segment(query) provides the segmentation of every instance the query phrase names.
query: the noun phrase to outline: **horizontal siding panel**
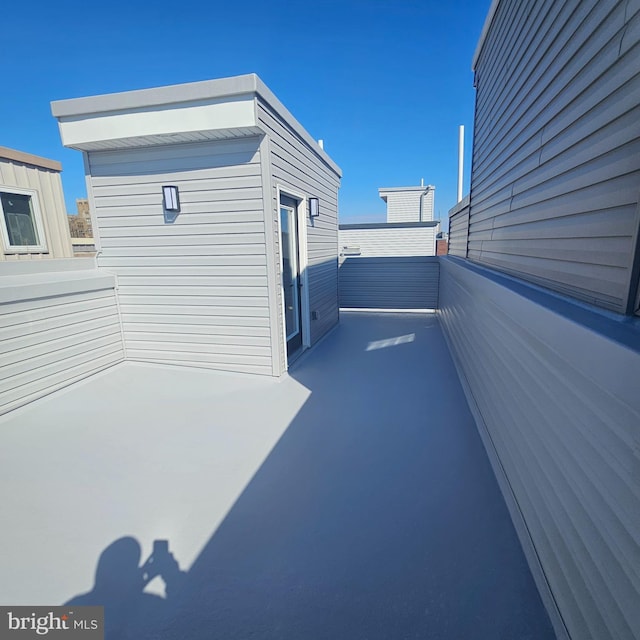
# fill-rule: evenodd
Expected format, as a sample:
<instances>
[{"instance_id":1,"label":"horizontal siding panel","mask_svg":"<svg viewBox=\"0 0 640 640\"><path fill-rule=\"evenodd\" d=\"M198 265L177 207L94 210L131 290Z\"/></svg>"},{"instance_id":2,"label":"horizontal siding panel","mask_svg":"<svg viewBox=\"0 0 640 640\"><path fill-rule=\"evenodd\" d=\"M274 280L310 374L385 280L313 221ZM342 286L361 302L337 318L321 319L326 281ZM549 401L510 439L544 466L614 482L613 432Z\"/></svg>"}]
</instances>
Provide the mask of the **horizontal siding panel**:
<instances>
[{"instance_id":1,"label":"horizontal siding panel","mask_svg":"<svg viewBox=\"0 0 640 640\"><path fill-rule=\"evenodd\" d=\"M616 32L622 28L623 11L622 3L618 3L614 13L610 13L612 4L591 0L578 4L570 4L562 15L564 22L557 23L551 28L554 39L545 50L536 45L530 49L533 56L532 65L527 68L521 68L522 74L511 74L508 82L502 84L503 90L509 94L507 100L502 96L494 100L485 91L479 101L479 115L485 118L481 125L490 122L491 113L497 109L500 114L500 120L495 126L499 137L520 136L525 128L530 127L533 120L540 117L540 113L546 105L556 102L556 112L587 88L595 77L615 63L619 50L619 42L615 41ZM487 136L486 127L482 126L478 141L482 143ZM511 72L516 66L510 63L504 67ZM498 52L498 58L509 54L505 50ZM599 73L589 76L588 68ZM534 13L545 11L541 6ZM495 78L496 85L504 81Z\"/></svg>"},{"instance_id":2,"label":"horizontal siding panel","mask_svg":"<svg viewBox=\"0 0 640 640\"><path fill-rule=\"evenodd\" d=\"M265 346L254 345L250 340L245 340L242 344L217 341L217 342L202 338L197 334L198 342L191 342L187 339L194 336L178 336L174 334L156 334L156 340L144 340L128 338L126 342L127 349L136 352L148 351L158 356L167 351L174 352L179 348L179 352L184 355L189 353L208 354L212 356L212 360L229 356L239 356L236 362L241 362L243 358L260 357L264 359L264 365L270 363L271 354L270 343Z\"/></svg>"},{"instance_id":3,"label":"horizontal siding panel","mask_svg":"<svg viewBox=\"0 0 640 640\"><path fill-rule=\"evenodd\" d=\"M33 379L35 370L39 376L49 368L56 369L63 368L62 361L71 361L76 357L81 359L89 348L84 340L71 336L65 339L59 339L45 351L41 345L36 349L25 349L25 358L7 357L0 369L0 379L4 388L11 389L24 384ZM89 350L97 350L123 344L119 326L115 324L108 329L97 332L91 337Z\"/></svg>"},{"instance_id":4,"label":"horizontal siding panel","mask_svg":"<svg viewBox=\"0 0 640 640\"><path fill-rule=\"evenodd\" d=\"M270 374L271 343L268 332L267 274L260 138L253 138L94 152L90 152L91 182L101 246L99 266L117 274L120 307L128 358L151 362L180 363L197 362L197 366L237 371L232 359L236 357L238 367ZM172 222L165 222L162 206L162 188L163 184L176 184L180 192L181 212ZM188 357L180 352L197 352Z\"/></svg>"},{"instance_id":5,"label":"horizontal siding panel","mask_svg":"<svg viewBox=\"0 0 640 640\"><path fill-rule=\"evenodd\" d=\"M168 289L177 287L181 288L186 287L221 287L233 290L246 287L255 287L261 290L266 290L267 284L266 276L252 277L241 277L237 276L219 277L211 277L206 275L190 276L184 276L172 274L168 274L163 277L149 276L120 276L119 281L122 286L126 285L127 288L143 288L153 291L155 287L166 288Z\"/></svg>"},{"instance_id":6,"label":"horizontal siding panel","mask_svg":"<svg viewBox=\"0 0 640 640\"><path fill-rule=\"evenodd\" d=\"M143 247L172 247L179 246L183 248L183 255L188 259L188 248L206 246L213 247L217 246L245 244L264 245L264 234L226 234L222 235L208 234L197 235L197 234L171 236L167 234L151 236L145 240ZM101 242L101 247L103 254L111 256L117 255L120 248L137 247L141 244L139 235L132 235L128 237L116 237L104 238ZM209 253L215 255L215 249L210 249ZM200 252L194 255L201 255Z\"/></svg>"},{"instance_id":7,"label":"horizontal siding panel","mask_svg":"<svg viewBox=\"0 0 640 640\"><path fill-rule=\"evenodd\" d=\"M124 359L123 343L114 289L95 292L81 292L1 304L0 323L0 389L0 414L6 412L50 393ZM63 273L65 280L70 277L70 273Z\"/></svg>"},{"instance_id":8,"label":"horizontal siding panel","mask_svg":"<svg viewBox=\"0 0 640 640\"><path fill-rule=\"evenodd\" d=\"M618 148L615 153L597 157L589 156L584 156L585 162L577 165L573 162L569 162L564 165L555 164L542 167L532 175L523 176L513 183L513 198L522 193L519 203L522 207L534 201L545 199L565 193L578 190L596 183L605 181L627 173L639 174L638 170L633 161L640 155L640 136L635 140ZM579 160L584 159L576 155L571 160Z\"/></svg>"},{"instance_id":9,"label":"horizontal siding panel","mask_svg":"<svg viewBox=\"0 0 640 640\"><path fill-rule=\"evenodd\" d=\"M590 211L579 216L574 213L542 220L519 223L515 220L508 224L509 220L496 219L492 228L492 239L499 240L511 239L516 240L534 239L583 238L588 238L592 239L622 237L627 238L632 235L635 222L636 214L634 204L595 211Z\"/></svg>"},{"instance_id":10,"label":"horizontal siding panel","mask_svg":"<svg viewBox=\"0 0 640 640\"><path fill-rule=\"evenodd\" d=\"M202 306L211 307L227 307L238 308L242 307L255 308L263 310L266 304L266 297L254 297L244 296L222 297L214 294L200 295L152 295L148 293L143 295L129 294L128 293L119 295L119 301L122 307L127 307L131 305L160 305L170 307L177 307L181 305L185 308Z\"/></svg>"},{"instance_id":11,"label":"horizontal siding panel","mask_svg":"<svg viewBox=\"0 0 640 640\"><path fill-rule=\"evenodd\" d=\"M477 104L474 137L469 240L469 258L614 311L625 312L629 303L631 277L638 224L638 199L640 179L640 47L640 13L626 2L599 3L594 0L566 3L503 0L494 18L476 67ZM462 246L452 242L453 252L462 255Z\"/></svg>"},{"instance_id":12,"label":"horizontal siding panel","mask_svg":"<svg viewBox=\"0 0 640 640\"><path fill-rule=\"evenodd\" d=\"M264 243L264 226L262 222L248 223L250 222L225 224L215 223L204 223L172 225L145 224L138 226L127 220L127 227L109 227L101 228L101 238L105 239L123 237L136 237L140 242L140 237L150 238L153 243L153 236L164 236L174 238L180 236L208 236L212 240L219 237L225 239L242 240L242 236L249 236L248 241L253 237Z\"/></svg>"},{"instance_id":13,"label":"horizontal siding panel","mask_svg":"<svg viewBox=\"0 0 640 640\"><path fill-rule=\"evenodd\" d=\"M197 190L186 190L182 184L179 192L181 208L189 209L188 205L200 203L205 203L209 204L215 202L226 209L240 203L248 210L261 210L262 203L261 196L262 192L261 187L241 189ZM133 207L157 207L162 204L162 190L151 193L139 194L131 194L116 196L102 196L99 214L112 208ZM176 221L182 221L179 215Z\"/></svg>"},{"instance_id":14,"label":"horizontal siding panel","mask_svg":"<svg viewBox=\"0 0 640 640\"><path fill-rule=\"evenodd\" d=\"M454 213L449 212L449 227L448 254L459 256L464 258L467 254L467 248L469 224L469 206L468 201L465 207Z\"/></svg>"},{"instance_id":15,"label":"horizontal siding panel","mask_svg":"<svg viewBox=\"0 0 640 640\"><path fill-rule=\"evenodd\" d=\"M189 254L192 257L212 256L212 252L215 256L232 256L265 255L265 248L257 243L251 244L238 243L236 244L215 245L215 250L210 249L211 245L190 245ZM125 247L118 247L118 259L143 258L184 256L184 250L182 246L173 246L165 245L163 246Z\"/></svg>"},{"instance_id":16,"label":"horizontal siding panel","mask_svg":"<svg viewBox=\"0 0 640 640\"><path fill-rule=\"evenodd\" d=\"M551 287L559 291L593 304L616 310L620 308L626 289L615 276L615 270L597 265L587 265L587 268L574 262L564 261L549 261L542 258L526 256L515 256L493 253L484 248L474 254L474 259L517 276L525 278L543 286ZM470 258L473 249L470 245Z\"/></svg>"},{"instance_id":17,"label":"horizontal siding panel","mask_svg":"<svg viewBox=\"0 0 640 640\"><path fill-rule=\"evenodd\" d=\"M261 189L261 181L259 172L255 171L249 175L227 176L222 184L208 173L204 173L201 179L193 178L180 180L180 192L181 202L186 197L191 197L204 192L209 193L216 200L234 200L236 195L242 195L244 191L252 192L257 189ZM132 196L155 196L155 203L162 199L162 193L157 190L157 180L149 182L134 182L127 185L127 192ZM94 196L104 202L104 208L109 207L109 197L122 198L122 183L100 185L98 181L93 187ZM261 194L255 194L251 198L260 198Z\"/></svg>"},{"instance_id":18,"label":"horizontal siding panel","mask_svg":"<svg viewBox=\"0 0 640 640\"><path fill-rule=\"evenodd\" d=\"M81 341L89 342L108 333L119 332L119 317L114 307L111 314L101 317L80 321L74 316L63 326L59 326L59 321L52 322L48 321L48 325L41 325L38 331L33 330L32 323L23 326L22 335L9 338L4 330L0 335L0 350L2 354L3 366L16 363L54 350L58 351Z\"/></svg>"},{"instance_id":19,"label":"horizontal siding panel","mask_svg":"<svg viewBox=\"0 0 640 640\"><path fill-rule=\"evenodd\" d=\"M354 248L359 248L361 257L388 256L435 256L435 238L438 227L428 227L426 228L413 228L401 229L397 228L385 229L343 229L339 231L339 247L342 252L345 247Z\"/></svg>"},{"instance_id":20,"label":"horizontal siding panel","mask_svg":"<svg viewBox=\"0 0 640 640\"><path fill-rule=\"evenodd\" d=\"M175 331L166 331L163 326L160 330L151 330L148 326L145 331L135 331L136 335L129 338L128 344L134 348L148 348L145 344L166 344L169 340L178 343L186 343L191 346L199 344L218 345L224 349L223 353L232 353L237 349L258 347L267 349L271 346L268 334L260 336L253 336L245 334L234 335L216 334L206 331L201 327L199 331L192 331L174 327ZM197 341L193 343L193 335L197 335ZM270 355L264 351L263 355Z\"/></svg>"},{"instance_id":21,"label":"horizontal siding panel","mask_svg":"<svg viewBox=\"0 0 640 640\"><path fill-rule=\"evenodd\" d=\"M121 303L122 316L134 314L153 314L154 312L160 315L181 315L187 323L193 323L195 317L229 317L231 322L235 322L230 318L241 317L268 317L268 311L262 307L220 306L194 305L184 305L180 303L172 305L159 302L155 304L138 299L136 304Z\"/></svg>"},{"instance_id":22,"label":"horizontal siding panel","mask_svg":"<svg viewBox=\"0 0 640 640\"><path fill-rule=\"evenodd\" d=\"M187 285L172 287L165 284L135 287L131 286L126 286L127 296L131 299L138 296L165 297L191 298L202 297L206 298L212 296L219 300L223 299L238 298L258 298L262 299L268 297L268 291L267 287L219 286L194 286L194 282Z\"/></svg>"},{"instance_id":23,"label":"horizontal siding panel","mask_svg":"<svg viewBox=\"0 0 640 640\"><path fill-rule=\"evenodd\" d=\"M437 258L381 257L377 258L347 258L339 267L339 284L340 306L344 308L437 308L439 267Z\"/></svg>"},{"instance_id":24,"label":"horizontal siding panel","mask_svg":"<svg viewBox=\"0 0 640 640\"><path fill-rule=\"evenodd\" d=\"M75 359L69 363L69 367L53 373L48 372L41 378L7 391L0 391L0 405L2 413L18 408L56 391L97 373L122 361L122 345L116 345L111 349L104 349L91 353L91 361L83 362Z\"/></svg>"},{"instance_id":25,"label":"horizontal siding panel","mask_svg":"<svg viewBox=\"0 0 640 640\"><path fill-rule=\"evenodd\" d=\"M216 224L233 224L240 225L246 223L261 223L265 219L262 210L248 211L238 211L210 212L208 206L206 211L200 212L182 212L171 225ZM125 223L138 227L143 227L151 225L163 226L167 225L163 218L158 212L157 206L146 215L139 215L133 216L124 209L116 216L105 215L108 210L100 209L100 228L118 227ZM141 213L137 209L136 214Z\"/></svg>"},{"instance_id":26,"label":"horizontal siding panel","mask_svg":"<svg viewBox=\"0 0 640 640\"><path fill-rule=\"evenodd\" d=\"M146 217L150 216L158 220L158 223L169 226L177 223L181 224L182 218L199 214L211 214L218 213L227 215L235 213L239 215L230 221L242 221L240 214L246 213L254 215L259 210L254 204L252 208L246 204L250 201L194 202L181 206L181 212L173 222L166 222L163 217L162 201L160 198L156 205L141 205L135 209L125 206L102 207L101 205L96 205L96 214L99 222L113 217L125 219L121 222L126 225L126 219L130 216ZM176 181L174 176L173 181Z\"/></svg>"},{"instance_id":27,"label":"horizontal siding panel","mask_svg":"<svg viewBox=\"0 0 640 640\"><path fill-rule=\"evenodd\" d=\"M143 325L139 323L128 323L124 322L123 327L131 339L140 340L145 340L147 335L151 337L157 334L169 334L176 335L176 342L196 334L206 337L206 342L214 342L219 339L225 344L254 344L254 343L263 346L269 345L269 327L237 326L203 324L197 325L177 324L147 323Z\"/></svg>"},{"instance_id":28,"label":"horizontal siding panel","mask_svg":"<svg viewBox=\"0 0 640 640\"><path fill-rule=\"evenodd\" d=\"M146 161L136 161L124 162L119 165L103 165L91 166L92 175L99 176L155 176L164 175L175 180L175 174L176 170L185 171L194 171L240 164L250 164L255 165L257 171L259 167L259 158L256 150L256 154L246 153L239 153L210 157L195 157L188 161L183 159L179 162L180 170L176 160L170 157L166 160ZM103 152L90 152L90 158L96 153L105 153Z\"/></svg>"},{"instance_id":29,"label":"horizontal siding panel","mask_svg":"<svg viewBox=\"0 0 640 640\"><path fill-rule=\"evenodd\" d=\"M263 103L258 101L258 118L269 134L270 168L272 177L271 210L278 214L277 187L281 187L286 192L288 188L292 193L319 198L320 217L313 220L306 218L307 253L309 264L307 271L309 298L309 309L318 313L318 319L311 321L311 344L315 343L338 322L337 266L338 246L338 208L337 193L340 179L328 165L301 140ZM278 241L275 247L276 264L280 263L280 249ZM281 338L282 367L286 351L283 338ZM279 335L283 335L284 330L281 325L278 330Z\"/></svg>"},{"instance_id":30,"label":"horizontal siding panel","mask_svg":"<svg viewBox=\"0 0 640 640\"><path fill-rule=\"evenodd\" d=\"M174 163L172 170L180 170L187 163L196 158L203 158L207 160L218 157L224 160L230 156L242 153L255 157L259 144L257 137L247 137L249 138L191 144L187 143L151 146L128 149L118 149L95 152L91 152L90 163L91 169L103 166L112 166L116 175L123 164L135 161L145 163L156 161ZM170 153L166 152L170 147Z\"/></svg>"},{"instance_id":31,"label":"horizontal siding panel","mask_svg":"<svg viewBox=\"0 0 640 640\"><path fill-rule=\"evenodd\" d=\"M608 319L609 330L594 331L580 320L580 314L587 318L590 312L578 310L570 317L556 311L553 297L545 305L503 286L500 282L449 259L442 262L440 316L456 360L472 394L489 435L488 449L497 455L523 517L555 599L572 638L638 638L640 615L637 605L640 595L640 495L636 475L639 461L635 435L640 419L640 407L635 383L640 373L640 352L613 340L618 323Z\"/></svg>"},{"instance_id":32,"label":"horizontal siding panel","mask_svg":"<svg viewBox=\"0 0 640 640\"><path fill-rule=\"evenodd\" d=\"M5 334L4 330L10 326L22 335L32 327L34 332L40 330L40 322L62 318L61 322L73 322L76 316L84 313L86 317L92 317L92 313L98 309L100 314L104 312L111 313L115 308L113 291L90 292L86 294L76 294L16 302L3 306L0 315L0 329L3 330L3 335L12 335L9 333Z\"/></svg>"},{"instance_id":33,"label":"horizontal siding panel","mask_svg":"<svg viewBox=\"0 0 640 640\"><path fill-rule=\"evenodd\" d=\"M102 266L112 271L118 270L118 275L128 275L120 272L122 267L131 265L131 269L135 271L146 269L159 269L153 273L169 277L182 275L177 271L173 272L173 268L184 268L189 269L193 267L204 268L212 268L221 267L237 269L250 269L264 267L266 263L265 255L223 255L219 256L212 252L208 255L200 255L153 257L144 257L140 259L116 256L101 259L105 262ZM203 270L200 275L218 275L215 271L210 274ZM221 272L219 275L226 275Z\"/></svg>"},{"instance_id":34,"label":"horizontal siding panel","mask_svg":"<svg viewBox=\"0 0 640 640\"><path fill-rule=\"evenodd\" d=\"M269 324L268 317L264 316L253 316L244 314L235 316L220 315L184 314L163 309L151 309L145 307L141 309L121 309L122 324L130 330L135 323L141 326L140 330L145 331L146 327L152 324L174 325L180 327L187 326L194 327L198 326L205 327L214 327L211 332L226 331L233 332L244 327L251 327L268 328Z\"/></svg>"},{"instance_id":35,"label":"horizontal siding panel","mask_svg":"<svg viewBox=\"0 0 640 640\"><path fill-rule=\"evenodd\" d=\"M627 237L602 237L598 238L549 238L537 240L519 240L515 239L501 240L493 239L489 242L482 242L481 247L487 246L492 253L566 261L622 268L626 267L626 261L625 257L631 249L631 239Z\"/></svg>"},{"instance_id":36,"label":"horizontal siding panel","mask_svg":"<svg viewBox=\"0 0 640 640\"><path fill-rule=\"evenodd\" d=\"M115 173L111 175L91 175L92 190L96 199L101 200L103 195L112 195L122 193L124 188L134 190L141 188L158 192L157 185L169 184L177 177L174 171L136 175L123 175ZM196 170L191 170L180 176L180 184L189 189L197 188L197 183L201 182L207 184L216 183L220 184L220 188L228 188L236 184L236 180L243 179L260 180L260 163L250 164L211 166ZM108 189L108 191L100 193L102 189Z\"/></svg>"},{"instance_id":37,"label":"horizontal siding panel","mask_svg":"<svg viewBox=\"0 0 640 640\"><path fill-rule=\"evenodd\" d=\"M144 277L156 277L163 278L169 276L175 276L199 278L209 277L213 278L228 277L266 277L265 266L257 265L246 266L234 265L201 265L197 264L157 266L137 266L112 268L109 270L125 277L129 276ZM123 288L119 285L119 290L124 292Z\"/></svg>"},{"instance_id":38,"label":"horizontal siding panel","mask_svg":"<svg viewBox=\"0 0 640 640\"><path fill-rule=\"evenodd\" d=\"M593 212L599 212L624 205L637 205L638 177L634 174L624 174L609 181L590 185L578 191L567 192L548 199L542 199L525 206L521 201L521 196L517 196L508 203L514 209L503 211L492 208L474 210L472 218L474 224L484 221L493 221L493 227L542 221L552 221L558 217L576 214L583 214L587 216Z\"/></svg>"}]
</instances>

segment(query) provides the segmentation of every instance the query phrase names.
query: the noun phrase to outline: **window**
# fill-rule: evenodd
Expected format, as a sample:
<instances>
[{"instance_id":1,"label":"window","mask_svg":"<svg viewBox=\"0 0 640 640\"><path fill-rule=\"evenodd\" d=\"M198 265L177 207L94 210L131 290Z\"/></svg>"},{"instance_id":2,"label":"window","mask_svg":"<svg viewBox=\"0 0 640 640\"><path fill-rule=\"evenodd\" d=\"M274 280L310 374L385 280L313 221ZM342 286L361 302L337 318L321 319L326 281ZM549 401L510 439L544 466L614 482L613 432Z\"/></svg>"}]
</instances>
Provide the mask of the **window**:
<instances>
[{"instance_id":1,"label":"window","mask_svg":"<svg viewBox=\"0 0 640 640\"><path fill-rule=\"evenodd\" d=\"M7 253L37 253L47 252L37 194L35 191L15 188L0 187L0 218L4 248Z\"/></svg>"}]
</instances>

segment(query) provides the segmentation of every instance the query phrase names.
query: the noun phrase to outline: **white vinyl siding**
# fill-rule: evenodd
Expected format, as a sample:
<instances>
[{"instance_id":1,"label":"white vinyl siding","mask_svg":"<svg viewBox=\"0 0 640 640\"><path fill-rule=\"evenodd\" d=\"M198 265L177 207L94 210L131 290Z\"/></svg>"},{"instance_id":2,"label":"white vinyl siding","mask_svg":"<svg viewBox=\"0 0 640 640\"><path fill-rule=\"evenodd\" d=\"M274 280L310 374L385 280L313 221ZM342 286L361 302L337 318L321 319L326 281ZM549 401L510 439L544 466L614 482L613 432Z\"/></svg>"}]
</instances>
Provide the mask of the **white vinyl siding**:
<instances>
[{"instance_id":1,"label":"white vinyl siding","mask_svg":"<svg viewBox=\"0 0 640 640\"><path fill-rule=\"evenodd\" d=\"M44 238L39 238L44 248L25 251L19 247L15 250L5 249L4 242L0 242L0 260L25 260L47 258L71 258L73 254L61 181L60 172L0 157L0 192L12 193L12 187L34 193L41 218L41 227Z\"/></svg>"},{"instance_id":2,"label":"white vinyl siding","mask_svg":"<svg viewBox=\"0 0 640 640\"><path fill-rule=\"evenodd\" d=\"M198 366L229 371L272 375L272 348L270 336L264 213L259 137L89 153L90 183L100 241L99 266L117 275L119 296L127 358L140 361ZM181 210L173 222L165 221L162 204L162 185L178 185Z\"/></svg>"},{"instance_id":3,"label":"white vinyl siding","mask_svg":"<svg viewBox=\"0 0 640 640\"><path fill-rule=\"evenodd\" d=\"M387 198L387 222L391 223L408 222L430 221L434 219L434 190L430 189L423 198L424 191L399 191L395 193L388 193Z\"/></svg>"},{"instance_id":4,"label":"white vinyl siding","mask_svg":"<svg viewBox=\"0 0 640 640\"><path fill-rule=\"evenodd\" d=\"M567 2L502 0L499 4L476 64L477 91L469 236L469 258L597 305L623 313L627 309L638 228L638 198L640 190L640 5L636 2L587 0Z\"/></svg>"},{"instance_id":5,"label":"white vinyl siding","mask_svg":"<svg viewBox=\"0 0 640 640\"><path fill-rule=\"evenodd\" d=\"M7 276L3 271L0 280L0 414L9 411L122 361L124 357L121 330L114 288L116 280L111 276L94 270L81 272L55 272L57 266L49 261L38 263L46 266L46 273Z\"/></svg>"},{"instance_id":6,"label":"white vinyl siding","mask_svg":"<svg viewBox=\"0 0 640 640\"><path fill-rule=\"evenodd\" d=\"M339 248L341 252L346 248L359 248L361 257L386 256L435 256L435 244L438 227L382 228L360 229L339 229Z\"/></svg>"},{"instance_id":7,"label":"white vinyl siding","mask_svg":"<svg viewBox=\"0 0 640 640\"><path fill-rule=\"evenodd\" d=\"M315 343L338 322L338 226L337 195L340 179L339 175L315 153L263 102L258 100L258 121L269 137L272 190L271 212L275 219L278 209L276 200L278 187L286 194L288 188L293 195L302 194L306 197L318 197L320 212L319 217L311 219L305 213L307 238L309 301L310 313L316 312L319 318L310 320L311 344ZM276 241L276 263L279 263L278 235L274 234ZM281 353L286 355L286 349L281 344ZM278 298L282 293L278 287ZM278 299L279 309L282 302Z\"/></svg>"},{"instance_id":8,"label":"white vinyl siding","mask_svg":"<svg viewBox=\"0 0 640 640\"><path fill-rule=\"evenodd\" d=\"M547 583L553 599L573 640L640 639L640 504L638 432L640 403L636 382L640 379L640 352L633 327L549 295L541 295L539 290L483 273L454 258L441 258L440 318L471 403L479 416L478 424L506 494L513 497L510 503L526 549L533 551L532 565L541 567L544 576L540 583L545 597Z\"/></svg>"},{"instance_id":9,"label":"white vinyl siding","mask_svg":"<svg viewBox=\"0 0 640 640\"><path fill-rule=\"evenodd\" d=\"M468 231L469 217L469 196L466 196L462 201L452 208L449 212L449 233L448 254L465 258L467 254Z\"/></svg>"},{"instance_id":10,"label":"white vinyl siding","mask_svg":"<svg viewBox=\"0 0 640 640\"><path fill-rule=\"evenodd\" d=\"M340 308L420 309L436 309L438 305L439 267L438 257L433 256L415 256L349 257L340 261L339 278Z\"/></svg>"}]
</instances>

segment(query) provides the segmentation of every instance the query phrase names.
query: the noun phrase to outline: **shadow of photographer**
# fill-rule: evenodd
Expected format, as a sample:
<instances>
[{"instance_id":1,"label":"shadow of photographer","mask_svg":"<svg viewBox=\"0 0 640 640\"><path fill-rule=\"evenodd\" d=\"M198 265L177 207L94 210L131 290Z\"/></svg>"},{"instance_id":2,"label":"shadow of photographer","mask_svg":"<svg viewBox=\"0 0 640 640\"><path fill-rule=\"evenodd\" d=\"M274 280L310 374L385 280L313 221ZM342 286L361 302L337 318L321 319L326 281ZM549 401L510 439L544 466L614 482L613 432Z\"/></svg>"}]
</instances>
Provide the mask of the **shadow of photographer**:
<instances>
[{"instance_id":1,"label":"shadow of photographer","mask_svg":"<svg viewBox=\"0 0 640 640\"><path fill-rule=\"evenodd\" d=\"M105 616L105 639L110 640L118 640L132 638L140 639L151 635L162 627L172 602L184 584L186 573L180 570L178 563L170 552L166 540L154 540L153 551L149 558L141 565L141 546L134 537L122 537L105 548L99 558L96 569L94 586L91 591L74 597L64 604L68 606L98 605L104 606ZM160 577L165 583L165 598L144 591L147 585L156 577Z\"/></svg>"}]
</instances>

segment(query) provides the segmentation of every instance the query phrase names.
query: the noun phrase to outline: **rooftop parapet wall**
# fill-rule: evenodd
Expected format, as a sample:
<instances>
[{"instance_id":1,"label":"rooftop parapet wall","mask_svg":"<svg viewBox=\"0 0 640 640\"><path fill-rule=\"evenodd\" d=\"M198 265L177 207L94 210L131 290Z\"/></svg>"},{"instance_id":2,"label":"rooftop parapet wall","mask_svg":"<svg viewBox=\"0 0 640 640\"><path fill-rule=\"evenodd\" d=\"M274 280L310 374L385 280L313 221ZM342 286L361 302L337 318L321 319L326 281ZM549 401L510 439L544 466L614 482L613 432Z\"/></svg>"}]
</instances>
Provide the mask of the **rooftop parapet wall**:
<instances>
[{"instance_id":1,"label":"rooftop parapet wall","mask_svg":"<svg viewBox=\"0 0 640 640\"><path fill-rule=\"evenodd\" d=\"M124 356L121 329L116 300L115 276L96 269L94 260L68 259L0 263L0 397L0 415L71 384L123 360Z\"/></svg>"},{"instance_id":2,"label":"rooftop parapet wall","mask_svg":"<svg viewBox=\"0 0 640 640\"><path fill-rule=\"evenodd\" d=\"M640 461L636 444L640 410L636 381L640 378L639 320L623 322L614 314L596 310L457 258L441 257L440 319L485 443L543 596L559 631L558 637L578 640L635 639L640 625L640 580L633 560L639 553L637 537L640 509L640 493L637 474Z\"/></svg>"}]
</instances>

